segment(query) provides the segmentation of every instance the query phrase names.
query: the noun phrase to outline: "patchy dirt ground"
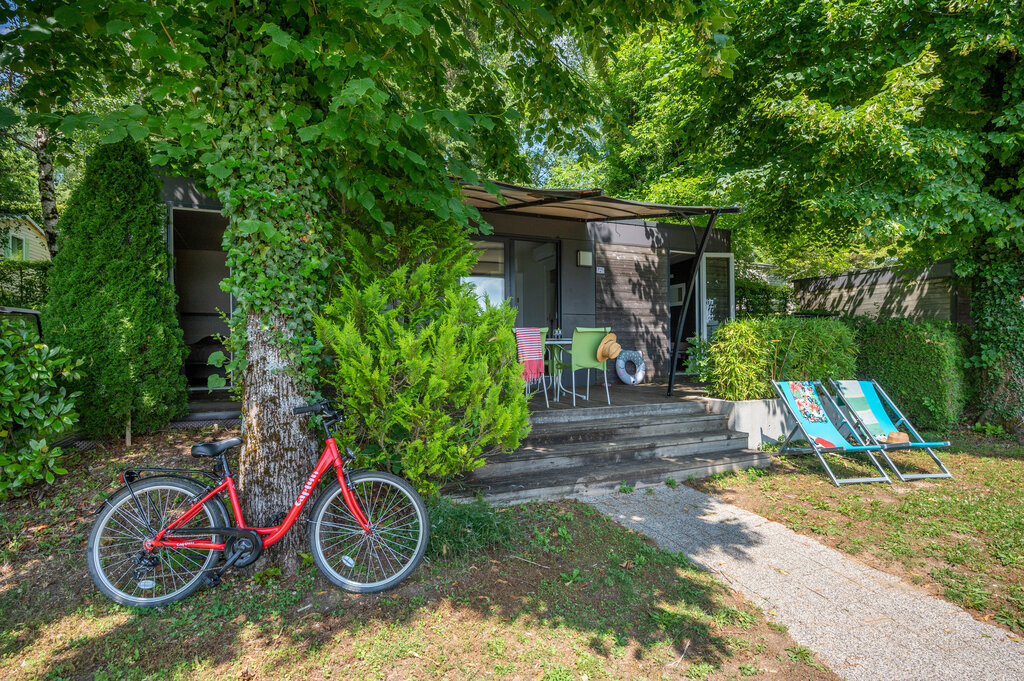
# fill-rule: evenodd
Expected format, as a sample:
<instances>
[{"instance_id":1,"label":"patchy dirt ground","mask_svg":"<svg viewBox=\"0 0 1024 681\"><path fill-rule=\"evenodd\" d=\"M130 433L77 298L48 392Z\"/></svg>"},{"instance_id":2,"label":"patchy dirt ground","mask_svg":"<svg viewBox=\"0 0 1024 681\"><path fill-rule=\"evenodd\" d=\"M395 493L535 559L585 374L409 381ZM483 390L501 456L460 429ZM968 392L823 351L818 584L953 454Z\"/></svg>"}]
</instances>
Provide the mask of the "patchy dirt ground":
<instances>
[{"instance_id":1,"label":"patchy dirt ground","mask_svg":"<svg viewBox=\"0 0 1024 681\"><path fill-rule=\"evenodd\" d=\"M955 478L890 484L832 485L814 456L774 457L770 468L690 482L691 486L767 517L962 606L979 619L1007 627L1018 635L1024 633L1024 448L1007 438L961 433L954 437L953 447L939 454ZM931 471L936 468L924 452L894 452L894 461L912 471ZM866 475L869 467L833 457L839 475Z\"/></svg>"},{"instance_id":2,"label":"patchy dirt ground","mask_svg":"<svg viewBox=\"0 0 1024 681\"><path fill-rule=\"evenodd\" d=\"M131 464L192 465L186 449L193 440L226 437L229 431L171 431L140 439L130 451L115 445L68 457L69 475L22 498L0 503L0 668L4 679L336 679L502 679L543 680L757 678L825 680L838 678L759 611L678 555L658 550L648 540L573 502L520 506L500 512L507 538L471 555L435 552L400 588L381 596L357 596L332 589L309 565L286 577L258 564L255 575L229 574L223 585L160 610L136 611L109 602L92 587L84 563L84 546L89 528L88 512L117 487L117 471ZM441 532L473 532L473 527L444 527Z\"/></svg>"}]
</instances>

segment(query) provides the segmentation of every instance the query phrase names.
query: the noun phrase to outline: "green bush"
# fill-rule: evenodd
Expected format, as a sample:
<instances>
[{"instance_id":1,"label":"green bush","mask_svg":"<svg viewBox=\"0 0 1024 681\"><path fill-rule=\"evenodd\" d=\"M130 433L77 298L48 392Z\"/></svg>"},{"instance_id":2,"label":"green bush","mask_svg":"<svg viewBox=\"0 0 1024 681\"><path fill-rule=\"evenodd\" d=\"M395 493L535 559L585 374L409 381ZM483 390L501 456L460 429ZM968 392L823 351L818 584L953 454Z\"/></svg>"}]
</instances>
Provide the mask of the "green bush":
<instances>
[{"instance_id":1,"label":"green bush","mask_svg":"<svg viewBox=\"0 0 1024 681\"><path fill-rule=\"evenodd\" d=\"M471 288L461 282L477 257L466 236L457 226L431 224L401 231L393 237L367 237L352 229L346 236L344 273L335 297L315 323L320 337L335 356L325 378L339 393L353 418L345 422L343 435L361 448L363 462L398 472L424 491L437 490L437 482L483 465L483 454L493 449L514 450L527 430L528 416L521 365L517 361L514 333L515 311L506 304L482 309Z\"/></svg>"},{"instance_id":2,"label":"green bush","mask_svg":"<svg viewBox=\"0 0 1024 681\"><path fill-rule=\"evenodd\" d=\"M857 350L852 331L842 322L829 319L810 319L770 316L728 322L718 327L706 351L706 358L699 368L699 379L707 383L711 395L722 399L739 400L770 398L776 395L770 381L845 378L854 376Z\"/></svg>"},{"instance_id":3,"label":"green bush","mask_svg":"<svg viewBox=\"0 0 1024 681\"><path fill-rule=\"evenodd\" d=\"M965 377L966 343L950 323L938 321L915 322L898 318L877 322L863 317L850 320L860 348L857 364L857 376L864 379L875 379L917 428L946 432L958 424L967 402L967 389Z\"/></svg>"},{"instance_id":4,"label":"green bush","mask_svg":"<svg viewBox=\"0 0 1024 681\"><path fill-rule=\"evenodd\" d=\"M773 284L757 279L737 276L735 280L735 293L736 313L738 318L743 318L786 313L793 297L792 288L783 284Z\"/></svg>"},{"instance_id":5,"label":"green bush","mask_svg":"<svg viewBox=\"0 0 1024 681\"><path fill-rule=\"evenodd\" d=\"M40 480L53 481L55 474L67 473L58 463L63 451L49 444L77 422L75 399L79 393L69 393L57 383L75 379L77 363L68 358L61 349L40 343L35 329L29 329L22 323L0 318L0 499L20 493L29 485Z\"/></svg>"},{"instance_id":6,"label":"green bush","mask_svg":"<svg viewBox=\"0 0 1024 681\"><path fill-rule=\"evenodd\" d=\"M127 426L137 433L159 428L185 411L187 395L183 366L186 350L175 313L176 295L168 276L172 263L166 247L166 210L161 200L161 185L152 172L147 151L142 145L127 141L97 147L88 160L82 181L73 193L61 221L60 249L50 271L48 302L44 317L47 337L84 360L82 380L76 387L84 393L79 403L84 431L94 438L124 433Z\"/></svg>"}]
</instances>

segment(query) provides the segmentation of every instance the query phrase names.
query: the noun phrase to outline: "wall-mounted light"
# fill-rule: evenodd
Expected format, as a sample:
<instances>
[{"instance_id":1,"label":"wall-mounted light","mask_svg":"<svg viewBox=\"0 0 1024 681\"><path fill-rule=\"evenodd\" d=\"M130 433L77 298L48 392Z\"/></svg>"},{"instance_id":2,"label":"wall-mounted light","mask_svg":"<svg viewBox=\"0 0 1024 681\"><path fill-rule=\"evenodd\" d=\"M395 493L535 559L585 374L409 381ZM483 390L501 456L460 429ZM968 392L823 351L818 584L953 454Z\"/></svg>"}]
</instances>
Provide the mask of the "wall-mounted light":
<instances>
[{"instance_id":1,"label":"wall-mounted light","mask_svg":"<svg viewBox=\"0 0 1024 681\"><path fill-rule=\"evenodd\" d=\"M593 251L579 250L577 253L577 267L593 267Z\"/></svg>"}]
</instances>

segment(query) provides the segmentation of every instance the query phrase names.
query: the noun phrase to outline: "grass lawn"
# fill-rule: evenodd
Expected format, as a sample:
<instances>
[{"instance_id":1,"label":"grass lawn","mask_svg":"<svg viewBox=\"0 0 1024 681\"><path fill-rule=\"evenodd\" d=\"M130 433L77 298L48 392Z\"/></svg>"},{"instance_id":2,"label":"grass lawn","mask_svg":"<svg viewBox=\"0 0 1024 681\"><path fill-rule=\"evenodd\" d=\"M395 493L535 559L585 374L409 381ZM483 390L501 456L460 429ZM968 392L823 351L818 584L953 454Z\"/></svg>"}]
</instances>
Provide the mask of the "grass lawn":
<instances>
[{"instance_id":1,"label":"grass lawn","mask_svg":"<svg viewBox=\"0 0 1024 681\"><path fill-rule=\"evenodd\" d=\"M977 618L1005 626L1018 634L1024 633L1024 447L1006 438L959 432L949 450L940 454L955 479L903 483L832 486L814 456L773 457L771 468L691 482L693 486L776 521L918 585L967 609ZM925 453L895 452L894 461L912 469L935 470ZM844 476L868 472L869 468L845 464L836 458Z\"/></svg>"},{"instance_id":2,"label":"grass lawn","mask_svg":"<svg viewBox=\"0 0 1024 681\"><path fill-rule=\"evenodd\" d=\"M224 584L161 610L135 611L109 602L94 590L86 572L83 550L90 523L85 516L115 485L117 471L129 464L190 465L185 447L198 433L170 432L140 439L130 452L114 446L70 457L70 474L24 498L0 502L0 676L6 681L25 679L393 679L519 679L537 681L617 679L838 679L761 612L680 556L659 550L643 536L619 526L580 502L522 505L494 514L477 507L437 506L435 538L427 561L400 588L382 596L354 596L329 587L309 564L290 576L265 568L251 576L229 572Z\"/></svg>"}]
</instances>

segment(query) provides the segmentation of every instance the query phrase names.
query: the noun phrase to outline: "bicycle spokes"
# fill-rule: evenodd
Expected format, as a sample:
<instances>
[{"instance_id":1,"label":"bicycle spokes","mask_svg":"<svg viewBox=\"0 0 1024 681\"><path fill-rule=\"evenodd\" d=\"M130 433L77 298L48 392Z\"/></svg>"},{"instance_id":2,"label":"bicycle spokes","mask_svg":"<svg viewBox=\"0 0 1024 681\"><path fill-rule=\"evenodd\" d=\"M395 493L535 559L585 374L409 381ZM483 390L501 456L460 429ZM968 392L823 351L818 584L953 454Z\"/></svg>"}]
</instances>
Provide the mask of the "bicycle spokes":
<instances>
[{"instance_id":1,"label":"bicycle spokes","mask_svg":"<svg viewBox=\"0 0 1024 681\"><path fill-rule=\"evenodd\" d=\"M416 557L421 540L421 532L425 518L418 512L407 491L383 479L356 481L353 492L357 501L370 524L370 531L364 531L344 502L343 496L337 493L321 514L317 546L324 561L342 580L364 585L386 582L402 572Z\"/></svg>"}]
</instances>

